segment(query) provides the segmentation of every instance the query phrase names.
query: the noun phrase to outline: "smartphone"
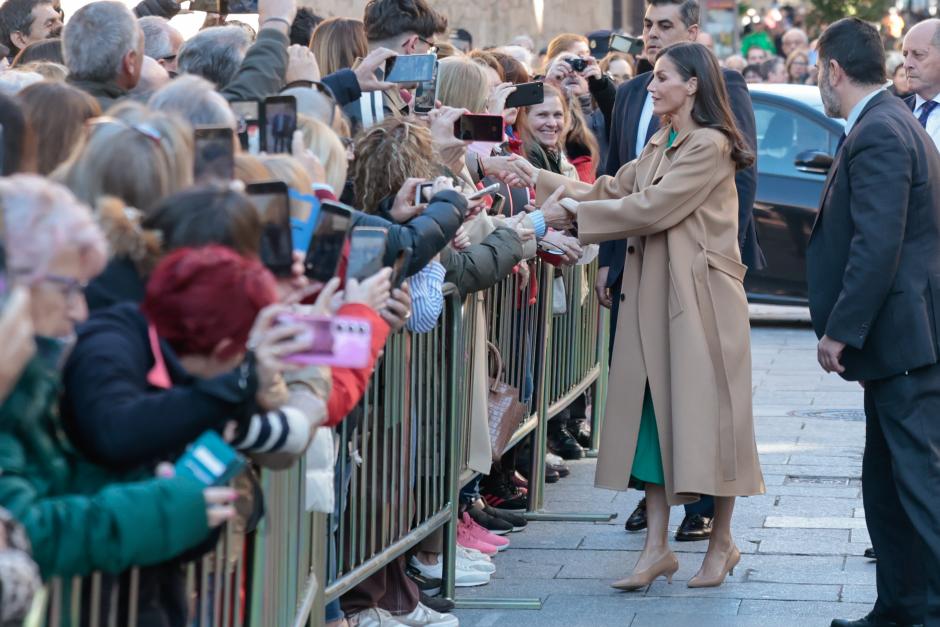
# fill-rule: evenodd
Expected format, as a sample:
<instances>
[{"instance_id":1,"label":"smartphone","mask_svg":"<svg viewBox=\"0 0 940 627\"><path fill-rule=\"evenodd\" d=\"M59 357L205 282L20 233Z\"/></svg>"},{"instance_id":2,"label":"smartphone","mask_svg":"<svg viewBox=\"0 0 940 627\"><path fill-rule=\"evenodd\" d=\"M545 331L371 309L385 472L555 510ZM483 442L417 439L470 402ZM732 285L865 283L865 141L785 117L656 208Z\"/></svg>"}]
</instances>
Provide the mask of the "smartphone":
<instances>
[{"instance_id":1,"label":"smartphone","mask_svg":"<svg viewBox=\"0 0 940 627\"><path fill-rule=\"evenodd\" d=\"M391 283L393 289L400 288L406 277L407 270L411 260L412 254L412 250L408 248L404 248L399 253L392 267L392 272Z\"/></svg>"},{"instance_id":2,"label":"smartphone","mask_svg":"<svg viewBox=\"0 0 940 627\"><path fill-rule=\"evenodd\" d=\"M490 215L501 215L503 211L505 203L505 198L502 194L498 193L492 193L492 204L489 211Z\"/></svg>"},{"instance_id":3,"label":"smartphone","mask_svg":"<svg viewBox=\"0 0 940 627\"><path fill-rule=\"evenodd\" d=\"M292 313L279 315L277 321L281 324L298 324L307 327L308 332L294 339L309 339L309 348L301 352L285 356L284 360L290 363L308 366L327 366L351 368L364 368L370 365L372 357L371 345L372 341L372 327L368 320L353 317L339 316L326 316Z\"/></svg>"},{"instance_id":4,"label":"smartphone","mask_svg":"<svg viewBox=\"0 0 940 627\"><path fill-rule=\"evenodd\" d=\"M197 127L194 131L195 145L194 180L215 179L226 181L234 180L234 134L231 128L225 127Z\"/></svg>"},{"instance_id":5,"label":"smartphone","mask_svg":"<svg viewBox=\"0 0 940 627\"><path fill-rule=\"evenodd\" d=\"M414 112L418 114L426 114L435 108L437 97L437 88L438 62L435 60L432 80L420 83L415 91L414 98Z\"/></svg>"},{"instance_id":6,"label":"smartphone","mask_svg":"<svg viewBox=\"0 0 940 627\"><path fill-rule=\"evenodd\" d=\"M609 45L610 50L636 56L642 53L644 49L644 44L642 38L628 36L615 33L610 36Z\"/></svg>"},{"instance_id":7,"label":"smartphone","mask_svg":"<svg viewBox=\"0 0 940 627\"><path fill-rule=\"evenodd\" d=\"M386 63L385 70L385 81L397 83L421 83L431 81L434 77L435 66L437 61L437 54L430 53L417 55L400 55L389 58Z\"/></svg>"},{"instance_id":8,"label":"smartphone","mask_svg":"<svg viewBox=\"0 0 940 627\"><path fill-rule=\"evenodd\" d=\"M357 227L352 230L350 249L345 280L354 279L361 281L374 275L382 269L387 237L387 229L379 227Z\"/></svg>"},{"instance_id":9,"label":"smartphone","mask_svg":"<svg viewBox=\"0 0 940 627\"><path fill-rule=\"evenodd\" d=\"M454 137L467 141L494 142L503 142L503 117L499 115L475 114L465 114L454 123Z\"/></svg>"},{"instance_id":10,"label":"smartphone","mask_svg":"<svg viewBox=\"0 0 940 627\"><path fill-rule=\"evenodd\" d=\"M246 192L258 210L263 224L261 247L261 260L277 277L291 277L293 245L291 228L289 195L287 185L280 181L246 185Z\"/></svg>"},{"instance_id":11,"label":"smartphone","mask_svg":"<svg viewBox=\"0 0 940 627\"><path fill-rule=\"evenodd\" d=\"M544 84L540 82L516 84L516 90L507 97L505 105L506 108L515 108L540 104L544 101Z\"/></svg>"},{"instance_id":12,"label":"smartphone","mask_svg":"<svg viewBox=\"0 0 940 627\"><path fill-rule=\"evenodd\" d=\"M428 203L431 197L431 191L434 185L433 183L420 183L416 189L414 205L419 205Z\"/></svg>"},{"instance_id":13,"label":"smartphone","mask_svg":"<svg viewBox=\"0 0 940 627\"><path fill-rule=\"evenodd\" d=\"M223 13L222 4L222 0L192 0L190 7L190 11L200 11L210 13L221 14Z\"/></svg>"},{"instance_id":14,"label":"smartphone","mask_svg":"<svg viewBox=\"0 0 940 627\"><path fill-rule=\"evenodd\" d=\"M175 463L175 476L187 476L206 486L222 486L227 484L242 472L246 465L245 459L235 450L215 431L207 431L199 437Z\"/></svg>"},{"instance_id":15,"label":"smartphone","mask_svg":"<svg viewBox=\"0 0 940 627\"><path fill-rule=\"evenodd\" d=\"M258 0L228 0L227 5L227 15L238 14L256 14L259 12L258 7Z\"/></svg>"},{"instance_id":16,"label":"smartphone","mask_svg":"<svg viewBox=\"0 0 940 627\"><path fill-rule=\"evenodd\" d=\"M243 100L241 101L232 101L230 105L238 122L238 135L242 149L252 154L259 154L261 150L260 136L261 132L260 102L256 100Z\"/></svg>"},{"instance_id":17,"label":"smartphone","mask_svg":"<svg viewBox=\"0 0 940 627\"><path fill-rule=\"evenodd\" d=\"M325 283L335 276L337 268L341 258L344 245L352 220L351 208L340 203L325 200L321 203L316 225L307 250L304 263L305 275L312 280Z\"/></svg>"},{"instance_id":18,"label":"smartphone","mask_svg":"<svg viewBox=\"0 0 940 627\"><path fill-rule=\"evenodd\" d=\"M265 152L270 153L290 153L293 134L297 127L297 115L296 100L294 96L271 96L264 100L262 114L264 133L263 143Z\"/></svg>"},{"instance_id":19,"label":"smartphone","mask_svg":"<svg viewBox=\"0 0 940 627\"><path fill-rule=\"evenodd\" d=\"M477 200L485 196L493 194L500 190L500 183L497 182L475 192L475 193L468 197L468 200L472 201Z\"/></svg>"}]
</instances>

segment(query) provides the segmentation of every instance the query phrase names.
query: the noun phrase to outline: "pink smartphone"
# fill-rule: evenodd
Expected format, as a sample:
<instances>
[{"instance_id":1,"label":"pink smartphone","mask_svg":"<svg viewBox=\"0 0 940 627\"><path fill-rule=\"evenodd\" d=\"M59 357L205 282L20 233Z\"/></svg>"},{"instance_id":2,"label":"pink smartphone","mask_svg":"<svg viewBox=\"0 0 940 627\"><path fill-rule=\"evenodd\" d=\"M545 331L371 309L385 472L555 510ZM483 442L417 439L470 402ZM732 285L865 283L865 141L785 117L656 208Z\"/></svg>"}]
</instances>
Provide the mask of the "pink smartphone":
<instances>
[{"instance_id":1,"label":"pink smartphone","mask_svg":"<svg viewBox=\"0 0 940 627\"><path fill-rule=\"evenodd\" d=\"M370 321L361 318L338 316L337 317L288 313L277 317L280 324L300 324L306 326L308 330L301 338L309 338L310 349L284 357L287 362L302 365L329 366L352 368L363 368L368 366L371 360L371 350L372 330Z\"/></svg>"}]
</instances>

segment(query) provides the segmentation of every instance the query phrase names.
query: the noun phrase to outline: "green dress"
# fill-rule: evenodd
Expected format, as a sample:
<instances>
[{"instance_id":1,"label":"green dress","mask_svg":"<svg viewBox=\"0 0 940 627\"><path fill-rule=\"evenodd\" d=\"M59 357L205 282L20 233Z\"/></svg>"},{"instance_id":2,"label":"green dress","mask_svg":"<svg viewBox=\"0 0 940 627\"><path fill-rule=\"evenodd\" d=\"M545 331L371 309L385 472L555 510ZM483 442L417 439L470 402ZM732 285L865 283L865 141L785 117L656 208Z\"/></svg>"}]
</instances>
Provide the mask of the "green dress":
<instances>
[{"instance_id":1,"label":"green dress","mask_svg":"<svg viewBox=\"0 0 940 627\"><path fill-rule=\"evenodd\" d=\"M645 388L640 427L638 435L635 455L632 466L631 475L640 482L662 485L665 483L658 431L653 403L648 382ZM677 135L676 130L670 130L667 147L671 146Z\"/></svg>"}]
</instances>

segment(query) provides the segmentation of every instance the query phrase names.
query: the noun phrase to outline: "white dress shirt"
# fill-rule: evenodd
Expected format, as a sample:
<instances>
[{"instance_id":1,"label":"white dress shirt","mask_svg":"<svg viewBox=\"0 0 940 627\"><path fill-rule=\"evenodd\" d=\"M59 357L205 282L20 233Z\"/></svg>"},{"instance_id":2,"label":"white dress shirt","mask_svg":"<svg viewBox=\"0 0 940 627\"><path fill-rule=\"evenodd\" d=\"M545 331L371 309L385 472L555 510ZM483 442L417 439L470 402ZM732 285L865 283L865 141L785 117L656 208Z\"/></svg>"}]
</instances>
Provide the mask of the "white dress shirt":
<instances>
[{"instance_id":1,"label":"white dress shirt","mask_svg":"<svg viewBox=\"0 0 940 627\"><path fill-rule=\"evenodd\" d=\"M934 144L940 149L940 106L934 108L927 119L926 130L933 140ZM926 100L920 96L915 94L915 101L914 116L919 119L922 112L922 107ZM940 94L933 99L933 101L940 103Z\"/></svg>"},{"instance_id":2,"label":"white dress shirt","mask_svg":"<svg viewBox=\"0 0 940 627\"><path fill-rule=\"evenodd\" d=\"M653 103L651 95L648 91L646 97L639 121L637 132L636 155L639 157L646 145L649 126L653 117Z\"/></svg>"}]
</instances>

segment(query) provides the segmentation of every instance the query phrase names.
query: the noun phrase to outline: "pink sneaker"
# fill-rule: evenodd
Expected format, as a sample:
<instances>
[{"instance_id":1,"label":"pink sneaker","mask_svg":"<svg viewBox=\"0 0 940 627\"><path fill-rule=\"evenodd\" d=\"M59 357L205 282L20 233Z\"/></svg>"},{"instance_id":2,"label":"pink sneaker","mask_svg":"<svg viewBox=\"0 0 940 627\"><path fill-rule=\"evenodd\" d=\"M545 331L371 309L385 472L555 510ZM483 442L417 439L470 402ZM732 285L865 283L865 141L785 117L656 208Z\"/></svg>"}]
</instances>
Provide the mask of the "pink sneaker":
<instances>
[{"instance_id":1,"label":"pink sneaker","mask_svg":"<svg viewBox=\"0 0 940 627\"><path fill-rule=\"evenodd\" d=\"M489 556L495 556L499 549L495 546L478 539L472 535L470 528L462 522L458 522L457 535L457 544L466 549L473 549Z\"/></svg>"},{"instance_id":2,"label":"pink sneaker","mask_svg":"<svg viewBox=\"0 0 940 627\"><path fill-rule=\"evenodd\" d=\"M462 517L464 525L468 526L471 535L477 539L485 543L496 547L498 551L504 551L510 544L509 540L491 533L472 519L467 512L463 512Z\"/></svg>"}]
</instances>

